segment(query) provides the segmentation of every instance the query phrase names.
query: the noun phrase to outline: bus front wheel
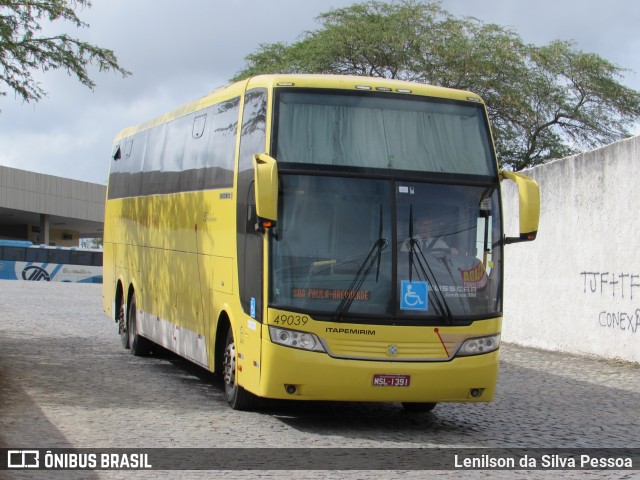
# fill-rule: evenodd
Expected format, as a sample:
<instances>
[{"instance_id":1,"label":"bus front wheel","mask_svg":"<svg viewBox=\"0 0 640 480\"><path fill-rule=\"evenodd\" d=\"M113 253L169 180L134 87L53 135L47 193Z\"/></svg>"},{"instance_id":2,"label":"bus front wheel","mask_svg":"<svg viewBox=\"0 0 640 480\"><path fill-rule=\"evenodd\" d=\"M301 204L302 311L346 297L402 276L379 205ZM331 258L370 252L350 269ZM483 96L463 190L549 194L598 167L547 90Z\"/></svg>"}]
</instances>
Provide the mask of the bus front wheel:
<instances>
[{"instance_id":1,"label":"bus front wheel","mask_svg":"<svg viewBox=\"0 0 640 480\"><path fill-rule=\"evenodd\" d=\"M256 402L256 397L237 384L236 378L237 366L237 356L235 348L235 344L232 330L229 329L226 339L223 360L223 377L226 397L229 404L234 410L248 410L255 406Z\"/></svg>"}]
</instances>

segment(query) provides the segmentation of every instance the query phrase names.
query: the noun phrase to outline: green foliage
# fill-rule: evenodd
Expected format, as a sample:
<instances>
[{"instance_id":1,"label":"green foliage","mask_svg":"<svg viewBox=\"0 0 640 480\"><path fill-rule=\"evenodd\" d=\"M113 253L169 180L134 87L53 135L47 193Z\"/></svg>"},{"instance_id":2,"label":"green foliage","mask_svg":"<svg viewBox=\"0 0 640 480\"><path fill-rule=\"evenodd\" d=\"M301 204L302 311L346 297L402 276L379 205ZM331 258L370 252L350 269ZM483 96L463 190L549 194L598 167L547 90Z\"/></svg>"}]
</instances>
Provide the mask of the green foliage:
<instances>
[{"instance_id":1,"label":"green foliage","mask_svg":"<svg viewBox=\"0 0 640 480\"><path fill-rule=\"evenodd\" d=\"M542 47L526 44L516 32L495 24L486 24L472 17L456 18L443 9L438 2L423 0L402 0L384 3L374 0L321 14L317 19L321 26L318 30L304 33L300 40L289 45L284 43L262 44L256 52L246 57L246 68L235 76L235 80L262 73L324 73L361 75L399 79L473 91L484 97L494 135L500 165L517 171L572 154L582 149L600 146L630 136L628 129L640 120L640 93L620 84L625 70L594 54L581 52L572 42L556 41Z\"/></svg>"},{"instance_id":2,"label":"green foliage","mask_svg":"<svg viewBox=\"0 0 640 480\"><path fill-rule=\"evenodd\" d=\"M42 22L68 21L78 28L89 27L74 13L77 8L91 8L90 0L0 0L0 65L2 69L0 73L0 96L7 96L6 87L27 102L40 100L46 93L31 75L34 70L48 71L55 69L66 70L69 75L73 75L84 85L90 88L96 86L87 73L88 65L96 65L100 71L116 71L125 76L131 74L119 65L114 52L71 37L66 34L42 36Z\"/></svg>"},{"instance_id":3,"label":"green foliage","mask_svg":"<svg viewBox=\"0 0 640 480\"><path fill-rule=\"evenodd\" d=\"M103 238L81 238L79 242L79 246L82 248L99 249L103 249Z\"/></svg>"}]
</instances>

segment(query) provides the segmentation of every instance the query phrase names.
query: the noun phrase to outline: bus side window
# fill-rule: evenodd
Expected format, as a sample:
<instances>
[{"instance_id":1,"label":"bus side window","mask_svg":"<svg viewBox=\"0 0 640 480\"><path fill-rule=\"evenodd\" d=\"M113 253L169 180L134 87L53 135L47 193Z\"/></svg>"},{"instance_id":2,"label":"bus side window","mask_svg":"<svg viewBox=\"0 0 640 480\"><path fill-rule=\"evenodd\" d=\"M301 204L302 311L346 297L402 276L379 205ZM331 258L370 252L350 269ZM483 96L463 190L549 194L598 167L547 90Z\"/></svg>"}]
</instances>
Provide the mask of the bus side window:
<instances>
[{"instance_id":1,"label":"bus side window","mask_svg":"<svg viewBox=\"0 0 640 480\"><path fill-rule=\"evenodd\" d=\"M146 148L144 154L141 195L151 195L160 193L161 185L162 155L164 147L167 125L168 124L164 123L149 130Z\"/></svg>"},{"instance_id":2,"label":"bus side window","mask_svg":"<svg viewBox=\"0 0 640 480\"><path fill-rule=\"evenodd\" d=\"M205 180L205 188L230 188L233 184L233 175L235 159L235 150L239 117L240 97L215 105L213 109L211 134L209 142L207 165Z\"/></svg>"},{"instance_id":3,"label":"bus side window","mask_svg":"<svg viewBox=\"0 0 640 480\"><path fill-rule=\"evenodd\" d=\"M125 185L121 187L123 190L123 196L137 196L141 194L142 176L142 165L144 153L146 146L148 132L144 131L136 134L134 138L133 149L129 154L126 164L127 177L124 179Z\"/></svg>"},{"instance_id":4,"label":"bus side window","mask_svg":"<svg viewBox=\"0 0 640 480\"><path fill-rule=\"evenodd\" d=\"M202 137L206 123L207 114L202 114L195 117L193 124L192 133L192 137L196 139Z\"/></svg>"},{"instance_id":5,"label":"bus side window","mask_svg":"<svg viewBox=\"0 0 640 480\"><path fill-rule=\"evenodd\" d=\"M70 254L70 264L87 266L91 265L91 260L92 252L72 251Z\"/></svg>"},{"instance_id":6,"label":"bus side window","mask_svg":"<svg viewBox=\"0 0 640 480\"><path fill-rule=\"evenodd\" d=\"M179 191L198 191L204 189L204 180L206 164L207 146L206 133L211 122L207 122L207 117L211 109L203 110L193 120L191 136L187 136L183 154Z\"/></svg>"},{"instance_id":7,"label":"bus side window","mask_svg":"<svg viewBox=\"0 0 640 480\"><path fill-rule=\"evenodd\" d=\"M62 264L70 264L70 252L67 250L58 250L54 249L52 250L48 250L48 254L49 263Z\"/></svg>"},{"instance_id":8,"label":"bus side window","mask_svg":"<svg viewBox=\"0 0 640 480\"><path fill-rule=\"evenodd\" d=\"M124 157L119 145L114 156L114 160L111 164L109 179L108 199L128 197L139 195L141 190L142 160L146 143L147 132L145 131L127 140L124 145Z\"/></svg>"},{"instance_id":9,"label":"bus side window","mask_svg":"<svg viewBox=\"0 0 640 480\"><path fill-rule=\"evenodd\" d=\"M40 248L29 248L26 252L26 262L43 263L47 263L48 261L47 254L47 250Z\"/></svg>"},{"instance_id":10,"label":"bus side window","mask_svg":"<svg viewBox=\"0 0 640 480\"><path fill-rule=\"evenodd\" d=\"M133 139L129 139L125 144L125 158L129 158L131 155L133 144Z\"/></svg>"},{"instance_id":11,"label":"bus side window","mask_svg":"<svg viewBox=\"0 0 640 480\"><path fill-rule=\"evenodd\" d=\"M193 124L193 115L191 115L173 120L167 124L161 163L160 170L158 190L153 193L175 193L180 191L180 175L183 168L183 160L189 127Z\"/></svg>"},{"instance_id":12,"label":"bus side window","mask_svg":"<svg viewBox=\"0 0 640 480\"><path fill-rule=\"evenodd\" d=\"M11 261L19 261L24 262L26 258L26 249L21 247L4 247L4 259Z\"/></svg>"}]
</instances>

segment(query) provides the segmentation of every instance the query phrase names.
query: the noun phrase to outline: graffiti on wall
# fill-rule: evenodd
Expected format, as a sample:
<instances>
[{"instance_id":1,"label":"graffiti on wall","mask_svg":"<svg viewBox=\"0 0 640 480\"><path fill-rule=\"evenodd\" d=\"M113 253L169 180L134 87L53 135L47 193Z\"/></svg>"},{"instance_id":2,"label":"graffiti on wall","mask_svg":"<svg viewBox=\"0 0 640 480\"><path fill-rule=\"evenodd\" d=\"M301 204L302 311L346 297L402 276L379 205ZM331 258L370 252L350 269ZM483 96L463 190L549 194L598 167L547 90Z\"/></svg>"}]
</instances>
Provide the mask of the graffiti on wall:
<instances>
[{"instance_id":1,"label":"graffiti on wall","mask_svg":"<svg viewBox=\"0 0 640 480\"><path fill-rule=\"evenodd\" d=\"M585 271L580 273L584 296L598 296L615 306L599 310L598 315L598 325L603 328L621 331L631 334L640 334L640 273Z\"/></svg>"}]
</instances>

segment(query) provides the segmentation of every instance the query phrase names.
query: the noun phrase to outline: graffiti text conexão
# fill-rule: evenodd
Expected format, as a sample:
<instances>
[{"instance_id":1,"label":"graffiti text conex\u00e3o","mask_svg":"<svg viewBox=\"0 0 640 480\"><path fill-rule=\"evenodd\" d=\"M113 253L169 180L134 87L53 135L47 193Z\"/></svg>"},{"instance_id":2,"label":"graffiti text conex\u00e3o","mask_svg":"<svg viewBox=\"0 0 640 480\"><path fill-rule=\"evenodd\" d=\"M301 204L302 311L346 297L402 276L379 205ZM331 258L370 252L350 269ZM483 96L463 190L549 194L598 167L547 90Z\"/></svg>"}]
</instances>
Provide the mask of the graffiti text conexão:
<instances>
[{"instance_id":1,"label":"graffiti text conex\u00e3o","mask_svg":"<svg viewBox=\"0 0 640 480\"><path fill-rule=\"evenodd\" d=\"M602 311L599 315L599 325L602 327L632 332L633 333L640 332L640 307L631 313L622 311L623 312L612 312Z\"/></svg>"}]
</instances>

